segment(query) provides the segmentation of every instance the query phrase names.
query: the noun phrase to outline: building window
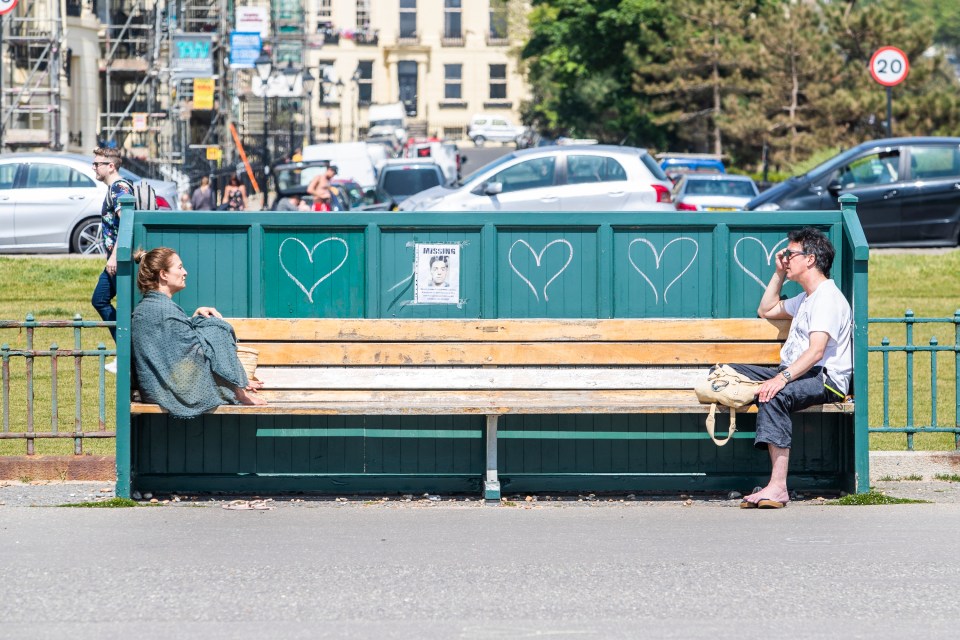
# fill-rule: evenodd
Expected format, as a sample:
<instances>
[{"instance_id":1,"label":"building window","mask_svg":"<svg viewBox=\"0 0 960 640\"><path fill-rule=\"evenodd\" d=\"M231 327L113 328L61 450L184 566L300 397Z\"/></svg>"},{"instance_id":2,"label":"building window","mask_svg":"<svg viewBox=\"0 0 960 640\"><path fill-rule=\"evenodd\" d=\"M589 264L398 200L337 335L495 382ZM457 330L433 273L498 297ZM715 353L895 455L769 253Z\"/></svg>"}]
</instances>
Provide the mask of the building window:
<instances>
[{"instance_id":1,"label":"building window","mask_svg":"<svg viewBox=\"0 0 960 640\"><path fill-rule=\"evenodd\" d=\"M506 2L495 0L491 0L490 7L488 42L495 43L500 43L505 42L508 36L507 29L508 22L507 17L507 6Z\"/></svg>"},{"instance_id":2,"label":"building window","mask_svg":"<svg viewBox=\"0 0 960 640\"><path fill-rule=\"evenodd\" d=\"M400 16L399 14L400 26L399 37L405 39L416 38L417 25L416 6L416 0L400 0Z\"/></svg>"},{"instance_id":3,"label":"building window","mask_svg":"<svg viewBox=\"0 0 960 640\"><path fill-rule=\"evenodd\" d=\"M505 100L507 97L507 85L506 64L491 64L489 67L489 96L490 100Z\"/></svg>"},{"instance_id":4,"label":"building window","mask_svg":"<svg viewBox=\"0 0 960 640\"><path fill-rule=\"evenodd\" d=\"M462 99L462 64L444 64L444 99L448 101L458 101Z\"/></svg>"},{"instance_id":5,"label":"building window","mask_svg":"<svg viewBox=\"0 0 960 640\"><path fill-rule=\"evenodd\" d=\"M369 105L372 101L373 62L374 61L359 61L356 74L358 89L358 104L363 105Z\"/></svg>"},{"instance_id":6,"label":"building window","mask_svg":"<svg viewBox=\"0 0 960 640\"><path fill-rule=\"evenodd\" d=\"M462 38L462 4L461 0L445 0L444 19L444 38L451 39L458 39Z\"/></svg>"},{"instance_id":7,"label":"building window","mask_svg":"<svg viewBox=\"0 0 960 640\"><path fill-rule=\"evenodd\" d=\"M357 0L356 7L356 21L357 31L364 32L370 31L370 0Z\"/></svg>"},{"instance_id":8,"label":"building window","mask_svg":"<svg viewBox=\"0 0 960 640\"><path fill-rule=\"evenodd\" d=\"M319 0L318 10L317 14L318 22L332 22L332 0Z\"/></svg>"}]
</instances>

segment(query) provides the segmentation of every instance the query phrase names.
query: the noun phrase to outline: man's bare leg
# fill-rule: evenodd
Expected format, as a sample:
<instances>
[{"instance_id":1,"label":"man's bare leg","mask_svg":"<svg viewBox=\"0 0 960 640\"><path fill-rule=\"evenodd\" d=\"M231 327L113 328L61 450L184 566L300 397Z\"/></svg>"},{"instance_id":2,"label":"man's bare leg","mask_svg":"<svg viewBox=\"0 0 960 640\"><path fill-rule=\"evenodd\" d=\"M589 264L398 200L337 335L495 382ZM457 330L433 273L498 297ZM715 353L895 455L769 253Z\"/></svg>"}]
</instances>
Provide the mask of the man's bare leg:
<instances>
[{"instance_id":1,"label":"man's bare leg","mask_svg":"<svg viewBox=\"0 0 960 640\"><path fill-rule=\"evenodd\" d=\"M772 500L786 504L789 500L789 494L787 488L787 478L790 450L789 448L780 448L768 443L768 450L772 466L771 476L768 484L758 491L743 498L748 502L756 503L763 499Z\"/></svg>"}]
</instances>

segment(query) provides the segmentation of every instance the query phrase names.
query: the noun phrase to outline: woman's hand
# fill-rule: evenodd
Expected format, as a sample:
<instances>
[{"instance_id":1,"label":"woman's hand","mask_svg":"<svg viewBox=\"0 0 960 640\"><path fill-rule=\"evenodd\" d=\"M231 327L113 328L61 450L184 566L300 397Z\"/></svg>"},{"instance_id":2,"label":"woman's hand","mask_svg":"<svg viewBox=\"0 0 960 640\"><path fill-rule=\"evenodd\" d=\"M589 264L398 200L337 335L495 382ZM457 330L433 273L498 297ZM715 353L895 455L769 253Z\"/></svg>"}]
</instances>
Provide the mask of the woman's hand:
<instances>
[{"instance_id":1,"label":"woman's hand","mask_svg":"<svg viewBox=\"0 0 960 640\"><path fill-rule=\"evenodd\" d=\"M216 309L212 307L200 307L195 311L194 316L212 317L211 316L222 319L223 316Z\"/></svg>"}]
</instances>

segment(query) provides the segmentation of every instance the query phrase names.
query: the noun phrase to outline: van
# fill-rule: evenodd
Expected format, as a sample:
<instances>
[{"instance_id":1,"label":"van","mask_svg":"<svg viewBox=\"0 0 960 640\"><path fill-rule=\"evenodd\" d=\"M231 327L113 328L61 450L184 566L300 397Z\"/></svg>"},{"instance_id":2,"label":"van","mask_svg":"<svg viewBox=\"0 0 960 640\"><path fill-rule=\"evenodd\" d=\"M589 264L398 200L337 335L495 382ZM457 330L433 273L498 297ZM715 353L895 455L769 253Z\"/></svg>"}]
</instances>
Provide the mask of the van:
<instances>
[{"instance_id":1,"label":"van","mask_svg":"<svg viewBox=\"0 0 960 640\"><path fill-rule=\"evenodd\" d=\"M303 149L302 158L304 162L313 161L324 161L337 167L339 177L354 180L365 190L374 189L377 183L377 174L374 162L371 158L367 143L363 142L348 142L346 143L332 143L309 145Z\"/></svg>"},{"instance_id":2,"label":"van","mask_svg":"<svg viewBox=\"0 0 960 640\"><path fill-rule=\"evenodd\" d=\"M368 108L369 128L367 132L367 138L373 138L380 136L392 136L401 144L406 138L406 109L402 102L386 104L371 104Z\"/></svg>"}]
</instances>

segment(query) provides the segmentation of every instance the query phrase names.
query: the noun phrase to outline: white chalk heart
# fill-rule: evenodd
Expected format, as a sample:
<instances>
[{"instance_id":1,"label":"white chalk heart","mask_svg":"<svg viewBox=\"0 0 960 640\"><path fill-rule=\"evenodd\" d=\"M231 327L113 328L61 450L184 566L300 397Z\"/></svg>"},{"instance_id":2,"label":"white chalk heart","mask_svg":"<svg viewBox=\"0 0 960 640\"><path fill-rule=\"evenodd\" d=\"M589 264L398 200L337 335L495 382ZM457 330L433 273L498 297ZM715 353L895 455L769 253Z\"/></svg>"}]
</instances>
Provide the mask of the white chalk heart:
<instances>
[{"instance_id":1,"label":"white chalk heart","mask_svg":"<svg viewBox=\"0 0 960 640\"><path fill-rule=\"evenodd\" d=\"M525 282L539 302L539 294L536 288L529 279L522 274L516 267L513 262L512 255L514 248L519 244L524 245L534 257L537 267L541 266L542 258L547 249L556 244L561 244L566 246L569 250L569 254L565 263L546 283L543 288L544 301L548 301L547 289L553 281L557 279L566 269L573 260L574 250L570 242L564 239L556 239L546 244L542 250L538 253L524 240L521 239L514 242L508 253L508 261L512 270Z\"/></svg>"},{"instance_id":2,"label":"white chalk heart","mask_svg":"<svg viewBox=\"0 0 960 640\"><path fill-rule=\"evenodd\" d=\"M283 240L280 245L278 253L280 265L288 276L306 295L309 302L313 302L312 295L317 286L332 275L342 267L347 260L349 253L348 243L343 239L339 237L332 237L326 238L316 243L312 248L308 248L302 241L297 238L290 237ZM291 241L297 243L303 248L311 264L313 263L314 258L314 254L318 247L328 242L339 242L344 247L344 256L338 265L326 273L312 284L309 291L299 279L290 272L285 265L283 259L283 250L286 243Z\"/></svg>"},{"instance_id":3,"label":"white chalk heart","mask_svg":"<svg viewBox=\"0 0 960 640\"><path fill-rule=\"evenodd\" d=\"M694 247L694 253L687 264L680 272L665 288L663 293L664 303L667 303L667 295L670 289L692 266L699 252L699 247L698 243L694 238L686 237L677 237L667 243L659 253L653 243L645 238L637 238L631 241L628 247L628 260L635 270L641 275L651 288L655 295L655 302L659 304L659 295L656 287L644 271L640 269L634 261L632 255L632 247L639 242L645 244L650 250L654 256L657 270L661 268L661 262L663 255L670 246L678 242L685 241L693 243Z\"/></svg>"},{"instance_id":4,"label":"white chalk heart","mask_svg":"<svg viewBox=\"0 0 960 640\"><path fill-rule=\"evenodd\" d=\"M767 265L770 265L773 257L781 246L787 243L789 239L785 238L777 243L772 249L768 250L766 246L760 239L750 236L746 236L741 238L734 244L733 254L734 260L739 267L761 287L761 289L765 289L767 285L755 274L742 263L738 255L738 250L741 244L745 241L751 241L760 245L764 253Z\"/></svg>"}]
</instances>

